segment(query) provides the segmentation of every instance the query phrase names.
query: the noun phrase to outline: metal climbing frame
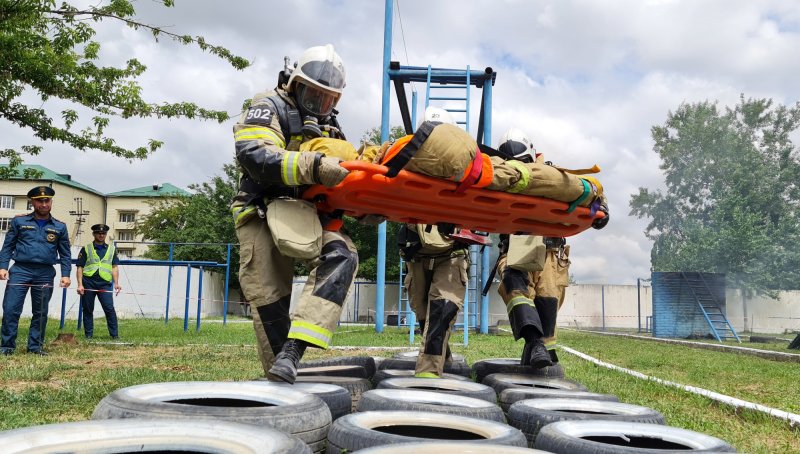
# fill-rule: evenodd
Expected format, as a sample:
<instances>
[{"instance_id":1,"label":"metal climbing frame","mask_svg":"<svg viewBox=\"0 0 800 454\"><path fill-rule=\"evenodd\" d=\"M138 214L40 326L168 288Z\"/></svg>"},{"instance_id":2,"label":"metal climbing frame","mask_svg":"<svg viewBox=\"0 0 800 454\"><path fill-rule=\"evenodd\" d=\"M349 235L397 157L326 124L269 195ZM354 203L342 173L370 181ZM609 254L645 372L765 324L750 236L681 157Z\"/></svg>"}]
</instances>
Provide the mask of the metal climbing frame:
<instances>
[{"instance_id":1,"label":"metal climbing frame","mask_svg":"<svg viewBox=\"0 0 800 454\"><path fill-rule=\"evenodd\" d=\"M449 69L426 67L403 66L391 61L393 24L393 0L385 0L384 13L384 37L381 122L381 142L388 141L390 128L390 99L391 81L394 81L405 129L410 132L414 129L406 98L404 84L414 82L441 85L463 85L483 88L482 92L480 116L478 124L477 141L487 145L491 144L491 110L492 88L497 74L488 66L484 71ZM385 269L386 257L386 224L382 223L378 228L377 279L377 286L375 310L376 314L376 332L383 332L384 316ZM488 333L488 295L481 298L480 325L480 333ZM488 279L490 265L488 250L481 255L481 280L485 283ZM465 126L469 127L469 121L465 119ZM466 341L468 330L464 330Z\"/></svg>"},{"instance_id":2,"label":"metal climbing frame","mask_svg":"<svg viewBox=\"0 0 800 454\"><path fill-rule=\"evenodd\" d=\"M487 120L491 118L491 89L497 74L490 68L480 71L472 71L468 65L465 69L451 69L427 67L402 66L397 62L390 62L388 75L394 86L405 130L410 134L415 130L416 96L412 97L411 109L406 94L405 84L417 82L426 84L425 94L425 107L441 103L440 107L454 114L457 124L462 125L466 131L470 131L471 118L470 113L471 87L483 88L481 102L481 111L478 129L478 141L488 145L491 141L491 129ZM478 314L481 314L480 324L481 332L488 332L488 297L481 297L481 307L479 311L479 291L488 278L489 263L488 250L480 252L477 246L471 246L470 251L471 264L469 280L466 291L462 322L457 324L464 332L464 343L468 344L468 333L470 328L478 328L479 324ZM398 314L407 314L411 312L407 296L401 286L398 297ZM382 315L376 319L376 329L381 332ZM412 326L413 322L411 317L406 317L406 325ZM380 297L376 304L376 313L383 302ZM382 288L383 284L379 273L378 287ZM413 344L413 329L409 336ZM385 261L379 264L385 266Z\"/></svg>"}]
</instances>

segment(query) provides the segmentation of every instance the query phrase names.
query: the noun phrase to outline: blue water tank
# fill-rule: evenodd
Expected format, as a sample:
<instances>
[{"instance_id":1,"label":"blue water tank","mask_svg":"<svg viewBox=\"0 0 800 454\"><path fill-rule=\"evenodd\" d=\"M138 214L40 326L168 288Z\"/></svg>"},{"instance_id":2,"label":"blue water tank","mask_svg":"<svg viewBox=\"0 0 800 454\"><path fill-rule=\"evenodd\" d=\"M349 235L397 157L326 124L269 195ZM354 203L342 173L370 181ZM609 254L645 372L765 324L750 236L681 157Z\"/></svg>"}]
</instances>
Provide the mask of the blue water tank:
<instances>
[{"instance_id":1,"label":"blue water tank","mask_svg":"<svg viewBox=\"0 0 800 454\"><path fill-rule=\"evenodd\" d=\"M686 338L692 336L699 336L703 337L711 335L711 330L698 305L691 287L686 279L696 281L702 279L707 285L710 292L724 314L726 310L725 303L725 273L675 272L653 272L651 276L652 280L652 307L653 319L652 330L654 337L667 338Z\"/></svg>"}]
</instances>

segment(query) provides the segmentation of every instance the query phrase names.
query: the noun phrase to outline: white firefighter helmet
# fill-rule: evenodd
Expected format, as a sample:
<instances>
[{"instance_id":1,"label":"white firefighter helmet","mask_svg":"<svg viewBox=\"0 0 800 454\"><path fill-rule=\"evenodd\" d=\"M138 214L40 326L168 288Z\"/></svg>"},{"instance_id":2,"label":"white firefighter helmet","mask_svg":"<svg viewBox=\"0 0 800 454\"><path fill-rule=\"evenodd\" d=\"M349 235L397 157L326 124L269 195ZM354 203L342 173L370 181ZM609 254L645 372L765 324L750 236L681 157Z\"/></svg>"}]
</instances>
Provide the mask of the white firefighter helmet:
<instances>
[{"instance_id":1,"label":"white firefighter helmet","mask_svg":"<svg viewBox=\"0 0 800 454\"><path fill-rule=\"evenodd\" d=\"M423 121L428 121L439 122L454 125L456 125L456 122L451 113L444 109L432 106L429 106L425 109Z\"/></svg>"},{"instance_id":2,"label":"white firefighter helmet","mask_svg":"<svg viewBox=\"0 0 800 454\"><path fill-rule=\"evenodd\" d=\"M345 83L345 71L343 63L340 57L335 51L333 45L328 45L311 47L305 51L288 79L287 90L294 95L300 109L304 114L309 114L322 119L330 115L341 96Z\"/></svg>"},{"instance_id":3,"label":"white firefighter helmet","mask_svg":"<svg viewBox=\"0 0 800 454\"><path fill-rule=\"evenodd\" d=\"M536 152L532 142L526 134L519 129L513 127L506 131L502 138L499 146L499 150L511 156L516 160L524 162L535 162L536 158Z\"/></svg>"}]
</instances>

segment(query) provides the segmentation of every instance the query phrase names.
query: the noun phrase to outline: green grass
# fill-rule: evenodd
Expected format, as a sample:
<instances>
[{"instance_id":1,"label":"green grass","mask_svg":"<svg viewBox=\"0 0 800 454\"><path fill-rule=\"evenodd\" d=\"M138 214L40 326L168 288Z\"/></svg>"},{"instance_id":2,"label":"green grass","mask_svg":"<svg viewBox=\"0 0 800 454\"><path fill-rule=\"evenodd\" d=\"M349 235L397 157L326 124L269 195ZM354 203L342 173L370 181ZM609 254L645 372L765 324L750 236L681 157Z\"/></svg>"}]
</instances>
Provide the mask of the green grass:
<instances>
[{"instance_id":1,"label":"green grass","mask_svg":"<svg viewBox=\"0 0 800 454\"><path fill-rule=\"evenodd\" d=\"M251 321L231 318L225 327L220 320L204 320L198 333L192 320L186 333L181 319L173 319L166 325L163 320L128 319L120 321L121 345L110 343L103 319L96 321L94 341L87 342L77 333L78 345L52 343L59 331L57 322L50 321L47 332L49 357L24 354L28 320L22 321L17 344L22 346L14 356L0 358L0 430L41 424L89 419L94 408L105 395L118 388L152 382L202 380L249 380L263 375L256 353ZM790 412L800 413L800 365L769 360L735 353L697 349L648 341L561 330L560 343L604 361L662 379L695 386ZM800 433L786 422L755 411L736 409L687 392L600 367L560 350L559 355L569 378L582 383L594 392L615 394L624 402L652 407L666 415L668 424L717 436L736 446L740 452L757 453L800 452ZM309 350L305 358L354 355L392 356L397 350L378 347L406 347L410 348L407 331L389 327L379 335L370 327L342 326L334 339L335 345L365 347L357 350ZM517 357L523 346L508 335L470 335L468 347L461 346L462 334L457 332L451 340L453 351L464 355L469 363L492 357ZM76 333L76 323L71 320L62 332ZM741 344L761 349L762 344Z\"/></svg>"}]
</instances>

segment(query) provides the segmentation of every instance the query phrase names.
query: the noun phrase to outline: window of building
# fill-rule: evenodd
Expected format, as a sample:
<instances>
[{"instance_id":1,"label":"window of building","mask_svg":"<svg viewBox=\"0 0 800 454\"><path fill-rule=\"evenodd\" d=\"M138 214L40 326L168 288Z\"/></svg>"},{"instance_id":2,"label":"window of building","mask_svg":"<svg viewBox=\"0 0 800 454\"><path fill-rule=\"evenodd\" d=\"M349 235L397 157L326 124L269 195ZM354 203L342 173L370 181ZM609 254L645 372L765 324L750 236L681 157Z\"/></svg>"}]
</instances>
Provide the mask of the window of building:
<instances>
[{"instance_id":1,"label":"window of building","mask_svg":"<svg viewBox=\"0 0 800 454\"><path fill-rule=\"evenodd\" d=\"M7 195L3 195L1 196L0 197L0 208L5 209L14 209L15 201L15 197L13 196Z\"/></svg>"},{"instance_id":2,"label":"window of building","mask_svg":"<svg viewBox=\"0 0 800 454\"><path fill-rule=\"evenodd\" d=\"M0 218L0 231L8 231L9 228L11 223L11 218Z\"/></svg>"},{"instance_id":3,"label":"window of building","mask_svg":"<svg viewBox=\"0 0 800 454\"><path fill-rule=\"evenodd\" d=\"M135 239L134 232L131 230L118 230L117 233L117 241L134 241Z\"/></svg>"},{"instance_id":4,"label":"window of building","mask_svg":"<svg viewBox=\"0 0 800 454\"><path fill-rule=\"evenodd\" d=\"M126 223L130 223L135 222L135 213L131 212L120 212L119 215L119 222Z\"/></svg>"},{"instance_id":5,"label":"window of building","mask_svg":"<svg viewBox=\"0 0 800 454\"><path fill-rule=\"evenodd\" d=\"M31 201L29 199L27 202L26 209L27 211L31 211L33 210L33 206Z\"/></svg>"}]
</instances>

